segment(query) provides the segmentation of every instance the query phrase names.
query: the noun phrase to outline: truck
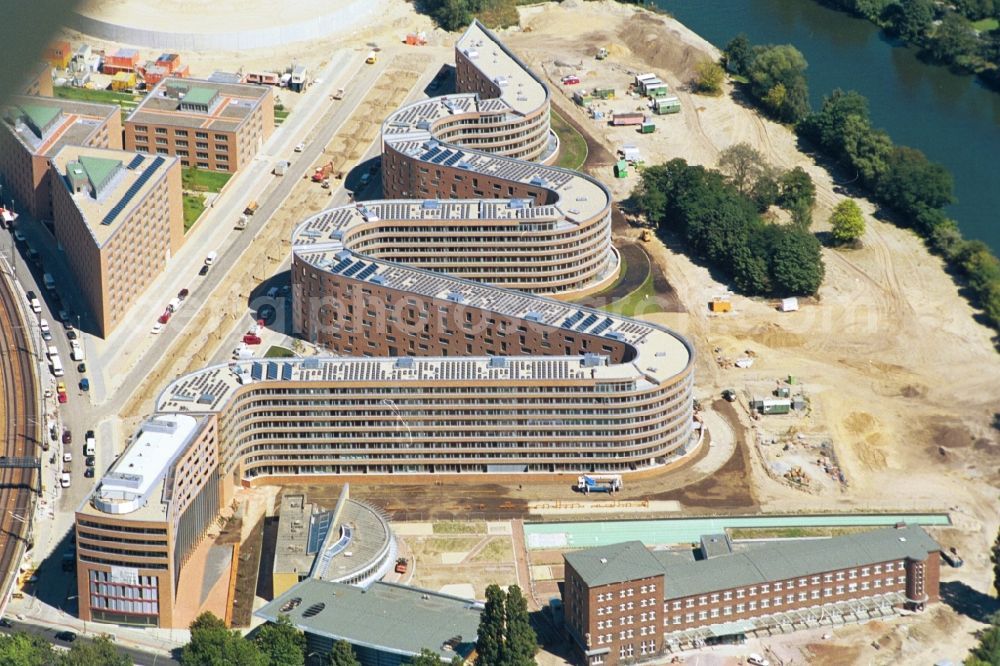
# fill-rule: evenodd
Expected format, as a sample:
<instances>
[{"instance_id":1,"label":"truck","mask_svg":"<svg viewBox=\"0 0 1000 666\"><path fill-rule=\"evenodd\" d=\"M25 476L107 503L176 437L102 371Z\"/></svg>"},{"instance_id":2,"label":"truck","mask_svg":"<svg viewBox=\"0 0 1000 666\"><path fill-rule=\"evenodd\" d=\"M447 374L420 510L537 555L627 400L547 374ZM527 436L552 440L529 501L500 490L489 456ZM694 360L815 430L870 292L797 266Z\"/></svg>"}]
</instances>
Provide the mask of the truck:
<instances>
[{"instance_id":1,"label":"truck","mask_svg":"<svg viewBox=\"0 0 1000 666\"><path fill-rule=\"evenodd\" d=\"M613 475L607 474L603 475L591 474L578 477L577 489L585 494L592 492L598 492L613 493L621 490L623 488L621 475Z\"/></svg>"},{"instance_id":2,"label":"truck","mask_svg":"<svg viewBox=\"0 0 1000 666\"><path fill-rule=\"evenodd\" d=\"M396 560L394 571L400 574L405 574L408 568L408 559L401 557Z\"/></svg>"},{"instance_id":3,"label":"truck","mask_svg":"<svg viewBox=\"0 0 1000 666\"><path fill-rule=\"evenodd\" d=\"M243 230L247 228L249 217L244 214L239 217L235 226L236 230Z\"/></svg>"},{"instance_id":4,"label":"truck","mask_svg":"<svg viewBox=\"0 0 1000 666\"><path fill-rule=\"evenodd\" d=\"M81 362L85 361L85 353L83 347L78 340L70 340L71 350L71 357L73 361L77 362Z\"/></svg>"},{"instance_id":5,"label":"truck","mask_svg":"<svg viewBox=\"0 0 1000 666\"><path fill-rule=\"evenodd\" d=\"M85 456L96 456L96 439L94 436L92 431L88 431L88 435L85 440L84 451Z\"/></svg>"},{"instance_id":6,"label":"truck","mask_svg":"<svg viewBox=\"0 0 1000 666\"><path fill-rule=\"evenodd\" d=\"M339 88L332 96L333 101L334 100L342 100L345 92L345 88Z\"/></svg>"},{"instance_id":7,"label":"truck","mask_svg":"<svg viewBox=\"0 0 1000 666\"><path fill-rule=\"evenodd\" d=\"M244 215L253 215L259 206L258 202L255 200L251 200L248 204L244 211Z\"/></svg>"},{"instance_id":8,"label":"truck","mask_svg":"<svg viewBox=\"0 0 1000 666\"><path fill-rule=\"evenodd\" d=\"M273 174L277 176L284 176L286 172L289 165L289 162L285 160L281 160L276 162L273 170Z\"/></svg>"},{"instance_id":9,"label":"truck","mask_svg":"<svg viewBox=\"0 0 1000 666\"><path fill-rule=\"evenodd\" d=\"M316 168L312 176L312 182L321 183L328 178L333 169L333 163L332 161Z\"/></svg>"},{"instance_id":10,"label":"truck","mask_svg":"<svg viewBox=\"0 0 1000 666\"><path fill-rule=\"evenodd\" d=\"M597 60L603 60L607 58L608 54L608 48L600 47L597 52L596 57Z\"/></svg>"},{"instance_id":11,"label":"truck","mask_svg":"<svg viewBox=\"0 0 1000 666\"><path fill-rule=\"evenodd\" d=\"M56 354L49 357L52 369L53 375L56 377L60 377L64 375L64 372L60 357Z\"/></svg>"}]
</instances>

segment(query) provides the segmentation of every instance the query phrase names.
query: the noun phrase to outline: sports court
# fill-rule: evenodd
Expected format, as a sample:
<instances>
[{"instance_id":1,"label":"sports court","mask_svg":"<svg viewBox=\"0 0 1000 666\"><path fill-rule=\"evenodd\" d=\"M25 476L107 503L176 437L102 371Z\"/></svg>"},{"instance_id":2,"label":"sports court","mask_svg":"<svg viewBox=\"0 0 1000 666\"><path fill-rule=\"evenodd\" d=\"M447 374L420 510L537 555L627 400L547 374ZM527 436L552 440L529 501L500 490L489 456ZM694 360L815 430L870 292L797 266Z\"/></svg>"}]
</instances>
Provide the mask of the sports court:
<instances>
[{"instance_id":1,"label":"sports court","mask_svg":"<svg viewBox=\"0 0 1000 666\"><path fill-rule=\"evenodd\" d=\"M697 542L701 535L723 532L728 529L751 528L867 527L887 526L900 522L914 523L925 526L944 526L952 524L947 513L935 514L869 514L766 516L725 516L706 518L550 523L524 523L524 529L528 549L581 548L607 545L637 539L648 546Z\"/></svg>"}]
</instances>

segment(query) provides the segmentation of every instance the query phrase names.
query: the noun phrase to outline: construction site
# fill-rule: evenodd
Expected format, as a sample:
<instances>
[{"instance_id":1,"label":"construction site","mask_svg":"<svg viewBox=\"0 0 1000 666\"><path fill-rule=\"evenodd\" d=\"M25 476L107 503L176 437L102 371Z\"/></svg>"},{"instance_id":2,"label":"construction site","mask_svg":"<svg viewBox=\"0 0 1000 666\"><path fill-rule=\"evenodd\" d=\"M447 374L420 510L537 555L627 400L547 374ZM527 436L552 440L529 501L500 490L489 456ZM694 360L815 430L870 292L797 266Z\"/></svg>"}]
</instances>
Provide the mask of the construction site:
<instances>
[{"instance_id":1,"label":"construction site","mask_svg":"<svg viewBox=\"0 0 1000 666\"><path fill-rule=\"evenodd\" d=\"M685 466L666 475L628 476L618 492L583 494L572 484L507 478L486 483L412 484L404 476L351 484L352 494L388 514L410 565L401 581L480 600L488 583L517 584L529 590L532 609L542 612L559 593L563 552L584 543L532 548L530 524L769 514L880 513L947 513L949 522L929 529L942 546L955 547L966 557L964 568L942 570L945 601L919 616L769 637L768 649L787 663L831 664L898 663L962 656L983 618L967 609L991 593L989 547L999 527L995 506L1000 442L991 424L999 365L987 328L979 324L936 258L910 233L873 218L874 205L859 199L869 227L861 250L823 250L827 279L816 298L798 300L795 311L780 312L773 302L734 295L705 268L686 257L676 239L655 235L633 211L615 210L613 236L625 260L618 283L584 302L618 308L628 296L633 313L688 335L698 350L696 384L708 445ZM716 49L670 18L615 3L565 1L521 8L521 27L501 33L506 43L547 81L555 110L588 144L584 169L608 185L618 201L628 200L642 166L678 157L714 168L722 149L747 141L780 168L804 167L818 187L814 231L827 231L829 212L841 199L827 170L797 148L795 135L736 101L730 83L722 97L700 97L689 91L695 65ZM328 61L325 48L335 44L362 59L375 52L384 70L257 236L223 286L213 292L199 312L203 319L163 348L119 413L118 432L133 432L167 381L211 363L243 336L252 293L285 271L292 229L308 215L328 207L332 191L342 184L360 200L378 196L377 142L382 119L406 101L425 94L422 84L438 80L454 39L406 6L391 4L383 21L348 38L316 39L308 49L288 44L266 51L182 52L181 57L191 72L271 73L295 62L317 73ZM238 490L236 518L208 540L241 564L231 583L242 592L233 624L249 622L249 607L261 604L253 563L266 561L265 514L274 516L280 493L300 492L326 507L336 502L337 485L304 483L298 486ZM545 637L540 664L564 663L565 647L555 630ZM126 46L70 30L66 36L111 54ZM114 88L117 74L91 73L92 86ZM644 74L653 74L668 94L646 94ZM793 526L818 537L839 528ZM199 591L199 603L225 594L214 588ZM737 663L738 655L719 652L715 664ZM614 124L614 117L638 113L636 124ZM141 355L138 350L117 369L124 375ZM322 351L302 340L296 350L309 355ZM404 37L424 31L427 45ZM670 99L669 111L657 112L660 98ZM117 85L124 91L135 82L126 75ZM292 110L297 96L282 94ZM146 350L158 342L147 335ZM656 130L642 130L648 118Z\"/></svg>"}]
</instances>

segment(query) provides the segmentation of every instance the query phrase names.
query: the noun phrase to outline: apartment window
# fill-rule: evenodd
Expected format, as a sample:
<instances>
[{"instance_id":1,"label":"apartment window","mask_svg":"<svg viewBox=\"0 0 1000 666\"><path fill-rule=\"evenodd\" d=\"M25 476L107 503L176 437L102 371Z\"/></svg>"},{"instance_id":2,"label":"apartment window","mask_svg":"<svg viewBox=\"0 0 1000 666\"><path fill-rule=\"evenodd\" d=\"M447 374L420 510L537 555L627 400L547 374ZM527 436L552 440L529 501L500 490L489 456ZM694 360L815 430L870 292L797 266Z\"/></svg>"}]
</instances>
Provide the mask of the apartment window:
<instances>
[{"instance_id":1,"label":"apartment window","mask_svg":"<svg viewBox=\"0 0 1000 666\"><path fill-rule=\"evenodd\" d=\"M765 598L762 598L760 602L761 609L765 609L769 608L770 603L769 599Z\"/></svg>"},{"instance_id":2,"label":"apartment window","mask_svg":"<svg viewBox=\"0 0 1000 666\"><path fill-rule=\"evenodd\" d=\"M736 607L736 613L740 614L744 612L745 612L745 605L743 604L737 604Z\"/></svg>"},{"instance_id":3,"label":"apartment window","mask_svg":"<svg viewBox=\"0 0 1000 666\"><path fill-rule=\"evenodd\" d=\"M828 583L833 581L833 575L831 574L825 574L823 577L823 582Z\"/></svg>"},{"instance_id":4,"label":"apartment window","mask_svg":"<svg viewBox=\"0 0 1000 666\"><path fill-rule=\"evenodd\" d=\"M812 589L810 593L810 598L814 600L819 599L820 597L820 590L818 589Z\"/></svg>"},{"instance_id":5,"label":"apartment window","mask_svg":"<svg viewBox=\"0 0 1000 666\"><path fill-rule=\"evenodd\" d=\"M693 608L695 603L693 598L689 598L685 600L685 608Z\"/></svg>"},{"instance_id":6,"label":"apartment window","mask_svg":"<svg viewBox=\"0 0 1000 666\"><path fill-rule=\"evenodd\" d=\"M798 581L798 586L801 587L805 587L808 583L806 578L800 578Z\"/></svg>"},{"instance_id":7,"label":"apartment window","mask_svg":"<svg viewBox=\"0 0 1000 666\"><path fill-rule=\"evenodd\" d=\"M206 162L198 162L197 165L199 168L208 169L210 165Z\"/></svg>"},{"instance_id":8,"label":"apartment window","mask_svg":"<svg viewBox=\"0 0 1000 666\"><path fill-rule=\"evenodd\" d=\"M188 147L190 143L186 140L182 139L177 139L179 140L175 140L175 145L179 147Z\"/></svg>"},{"instance_id":9,"label":"apartment window","mask_svg":"<svg viewBox=\"0 0 1000 666\"><path fill-rule=\"evenodd\" d=\"M204 152L197 152L197 158L207 160L209 156L208 157L208 153Z\"/></svg>"},{"instance_id":10,"label":"apartment window","mask_svg":"<svg viewBox=\"0 0 1000 666\"><path fill-rule=\"evenodd\" d=\"M167 145L168 142L166 138L158 137L156 137L155 141L157 145Z\"/></svg>"},{"instance_id":11,"label":"apartment window","mask_svg":"<svg viewBox=\"0 0 1000 666\"><path fill-rule=\"evenodd\" d=\"M845 578L844 572L841 571L836 573L836 581L843 581Z\"/></svg>"},{"instance_id":12,"label":"apartment window","mask_svg":"<svg viewBox=\"0 0 1000 666\"><path fill-rule=\"evenodd\" d=\"M748 593L750 596L754 596L757 592L757 588L754 586L755 587L750 587Z\"/></svg>"},{"instance_id":13,"label":"apartment window","mask_svg":"<svg viewBox=\"0 0 1000 666\"><path fill-rule=\"evenodd\" d=\"M828 597L832 596L833 592L832 588L827 587L823 589L823 595L824 597Z\"/></svg>"},{"instance_id":14,"label":"apartment window","mask_svg":"<svg viewBox=\"0 0 1000 666\"><path fill-rule=\"evenodd\" d=\"M619 612L624 612L625 610L625 604L623 603L619 605Z\"/></svg>"},{"instance_id":15,"label":"apartment window","mask_svg":"<svg viewBox=\"0 0 1000 666\"><path fill-rule=\"evenodd\" d=\"M147 126L141 125L136 125L134 126L135 132L142 133L146 133L148 130Z\"/></svg>"},{"instance_id":16,"label":"apartment window","mask_svg":"<svg viewBox=\"0 0 1000 666\"><path fill-rule=\"evenodd\" d=\"M156 127L154 132L158 135L166 135L168 130L164 127Z\"/></svg>"},{"instance_id":17,"label":"apartment window","mask_svg":"<svg viewBox=\"0 0 1000 666\"><path fill-rule=\"evenodd\" d=\"M786 603L791 604L793 604L795 600L795 595L793 594L788 594L786 597Z\"/></svg>"},{"instance_id":18,"label":"apartment window","mask_svg":"<svg viewBox=\"0 0 1000 666\"><path fill-rule=\"evenodd\" d=\"M707 596L701 596L698 601L699 605L707 605L708 601L708 600Z\"/></svg>"},{"instance_id":19,"label":"apartment window","mask_svg":"<svg viewBox=\"0 0 1000 666\"><path fill-rule=\"evenodd\" d=\"M725 606L723 609L723 616L731 616L732 614L732 607L730 606Z\"/></svg>"},{"instance_id":20,"label":"apartment window","mask_svg":"<svg viewBox=\"0 0 1000 666\"><path fill-rule=\"evenodd\" d=\"M218 152L227 152L229 147L225 144L215 144L215 150Z\"/></svg>"},{"instance_id":21,"label":"apartment window","mask_svg":"<svg viewBox=\"0 0 1000 666\"><path fill-rule=\"evenodd\" d=\"M188 137L188 131L183 129L176 129L175 131L175 135L178 136Z\"/></svg>"},{"instance_id":22,"label":"apartment window","mask_svg":"<svg viewBox=\"0 0 1000 666\"><path fill-rule=\"evenodd\" d=\"M848 577L849 579L853 579L857 578L857 569L850 569L848 573Z\"/></svg>"},{"instance_id":23,"label":"apartment window","mask_svg":"<svg viewBox=\"0 0 1000 666\"><path fill-rule=\"evenodd\" d=\"M719 600L719 593L715 593L711 595L710 599L712 603L717 603ZM728 592L725 593L725 598L728 600L730 596Z\"/></svg>"},{"instance_id":24,"label":"apartment window","mask_svg":"<svg viewBox=\"0 0 1000 666\"><path fill-rule=\"evenodd\" d=\"M681 608L681 601L677 600L679 601L673 601L673 602L672 606L673 610L680 610Z\"/></svg>"},{"instance_id":25,"label":"apartment window","mask_svg":"<svg viewBox=\"0 0 1000 666\"><path fill-rule=\"evenodd\" d=\"M877 589L881 588L882 584L882 580L880 579L874 579L873 582L873 587Z\"/></svg>"},{"instance_id":26,"label":"apartment window","mask_svg":"<svg viewBox=\"0 0 1000 666\"><path fill-rule=\"evenodd\" d=\"M804 591L802 591L798 593L798 601L805 601L807 598L807 593Z\"/></svg>"},{"instance_id":27,"label":"apartment window","mask_svg":"<svg viewBox=\"0 0 1000 666\"><path fill-rule=\"evenodd\" d=\"M647 586L643 585L642 587L641 585L640 592L642 594L646 594L647 592Z\"/></svg>"},{"instance_id":28,"label":"apartment window","mask_svg":"<svg viewBox=\"0 0 1000 666\"><path fill-rule=\"evenodd\" d=\"M768 593L770 591L770 587L769 584L763 584L761 587L761 593L764 594Z\"/></svg>"},{"instance_id":29,"label":"apartment window","mask_svg":"<svg viewBox=\"0 0 1000 666\"><path fill-rule=\"evenodd\" d=\"M886 563L885 568L886 573L891 572L894 570L894 564L890 562L891 563Z\"/></svg>"},{"instance_id":30,"label":"apartment window","mask_svg":"<svg viewBox=\"0 0 1000 666\"><path fill-rule=\"evenodd\" d=\"M180 149L176 150L176 155L185 157L189 155L189 152L186 150L185 150Z\"/></svg>"},{"instance_id":31,"label":"apartment window","mask_svg":"<svg viewBox=\"0 0 1000 666\"><path fill-rule=\"evenodd\" d=\"M698 612L698 619L704 621L702 620L706 620L708 616L708 612L704 610Z\"/></svg>"},{"instance_id":32,"label":"apartment window","mask_svg":"<svg viewBox=\"0 0 1000 666\"><path fill-rule=\"evenodd\" d=\"M195 137L199 139L207 139L208 137L208 133L206 132L195 132Z\"/></svg>"},{"instance_id":33,"label":"apartment window","mask_svg":"<svg viewBox=\"0 0 1000 666\"><path fill-rule=\"evenodd\" d=\"M842 585L838 585L835 589L835 594L840 595L844 593L844 586Z\"/></svg>"},{"instance_id":34,"label":"apartment window","mask_svg":"<svg viewBox=\"0 0 1000 666\"><path fill-rule=\"evenodd\" d=\"M861 582L861 589L863 590L867 590L871 587L868 581L865 581Z\"/></svg>"},{"instance_id":35,"label":"apartment window","mask_svg":"<svg viewBox=\"0 0 1000 666\"><path fill-rule=\"evenodd\" d=\"M166 148L161 147L157 147L156 152L159 154L168 154L168 149Z\"/></svg>"},{"instance_id":36,"label":"apartment window","mask_svg":"<svg viewBox=\"0 0 1000 666\"><path fill-rule=\"evenodd\" d=\"M813 576L810 581L812 585L816 585L820 583L820 577L818 576Z\"/></svg>"},{"instance_id":37,"label":"apartment window","mask_svg":"<svg viewBox=\"0 0 1000 666\"><path fill-rule=\"evenodd\" d=\"M693 613L689 613L685 615L685 620L688 624L694 621L694 615Z\"/></svg>"},{"instance_id":38,"label":"apartment window","mask_svg":"<svg viewBox=\"0 0 1000 666\"><path fill-rule=\"evenodd\" d=\"M905 576L899 576L897 580L897 583L901 585L905 584L906 580Z\"/></svg>"},{"instance_id":39,"label":"apartment window","mask_svg":"<svg viewBox=\"0 0 1000 666\"><path fill-rule=\"evenodd\" d=\"M726 591L723 595L723 599L727 601L731 600L732 598L732 592L730 591ZM714 595L712 600L713 602L717 602L718 600L718 594Z\"/></svg>"},{"instance_id":40,"label":"apartment window","mask_svg":"<svg viewBox=\"0 0 1000 666\"><path fill-rule=\"evenodd\" d=\"M738 589L736 592L736 599L740 599L744 598L745 594L745 590L743 589Z\"/></svg>"},{"instance_id":41,"label":"apartment window","mask_svg":"<svg viewBox=\"0 0 1000 666\"><path fill-rule=\"evenodd\" d=\"M750 611L755 611L757 606L757 602L752 600L748 602L748 606Z\"/></svg>"},{"instance_id":42,"label":"apartment window","mask_svg":"<svg viewBox=\"0 0 1000 666\"><path fill-rule=\"evenodd\" d=\"M656 591L656 587L655 583L652 583L648 586L649 592L651 592L651 593Z\"/></svg>"},{"instance_id":43,"label":"apartment window","mask_svg":"<svg viewBox=\"0 0 1000 666\"><path fill-rule=\"evenodd\" d=\"M874 567L874 574L880 574L882 573L882 569L881 565L877 565L875 566Z\"/></svg>"},{"instance_id":44,"label":"apartment window","mask_svg":"<svg viewBox=\"0 0 1000 666\"><path fill-rule=\"evenodd\" d=\"M869 576L870 574L870 569L869 567L865 567L861 569L861 575L864 576Z\"/></svg>"},{"instance_id":45,"label":"apartment window","mask_svg":"<svg viewBox=\"0 0 1000 666\"><path fill-rule=\"evenodd\" d=\"M782 583L777 581L774 585L774 591L778 592L783 590L782 589Z\"/></svg>"}]
</instances>

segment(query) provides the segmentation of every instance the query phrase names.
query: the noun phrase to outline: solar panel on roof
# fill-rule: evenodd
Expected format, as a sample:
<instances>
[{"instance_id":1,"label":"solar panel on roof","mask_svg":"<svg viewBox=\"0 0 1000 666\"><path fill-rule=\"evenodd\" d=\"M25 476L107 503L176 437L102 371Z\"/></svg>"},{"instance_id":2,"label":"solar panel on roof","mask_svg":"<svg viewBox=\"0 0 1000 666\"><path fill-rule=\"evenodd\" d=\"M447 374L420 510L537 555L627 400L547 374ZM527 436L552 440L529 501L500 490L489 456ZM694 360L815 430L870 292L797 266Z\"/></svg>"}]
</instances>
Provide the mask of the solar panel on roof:
<instances>
[{"instance_id":1,"label":"solar panel on roof","mask_svg":"<svg viewBox=\"0 0 1000 666\"><path fill-rule=\"evenodd\" d=\"M351 258L346 258L342 260L331 269L331 272L336 273L340 272L346 268L352 263L353 259Z\"/></svg>"},{"instance_id":2,"label":"solar panel on roof","mask_svg":"<svg viewBox=\"0 0 1000 666\"><path fill-rule=\"evenodd\" d=\"M293 369L293 365L290 363L283 363L281 369L281 377L283 381L288 381L292 379Z\"/></svg>"},{"instance_id":3,"label":"solar panel on roof","mask_svg":"<svg viewBox=\"0 0 1000 666\"><path fill-rule=\"evenodd\" d=\"M364 261L357 261L344 271L343 275L347 277L351 277L355 273L359 271L360 269L366 265Z\"/></svg>"},{"instance_id":4,"label":"solar panel on roof","mask_svg":"<svg viewBox=\"0 0 1000 666\"><path fill-rule=\"evenodd\" d=\"M141 155L136 155L129 163L126 168L132 170L141 165L145 158Z\"/></svg>"},{"instance_id":5,"label":"solar panel on roof","mask_svg":"<svg viewBox=\"0 0 1000 666\"><path fill-rule=\"evenodd\" d=\"M212 394L204 393L198 399L198 404L210 405L214 402L215 398Z\"/></svg>"},{"instance_id":6,"label":"solar panel on roof","mask_svg":"<svg viewBox=\"0 0 1000 666\"><path fill-rule=\"evenodd\" d=\"M599 316L595 314L591 314L574 329L578 331L582 331L588 328L598 320Z\"/></svg>"},{"instance_id":7,"label":"solar panel on roof","mask_svg":"<svg viewBox=\"0 0 1000 666\"><path fill-rule=\"evenodd\" d=\"M148 168L140 174L136 180L127 190L119 202L106 214L101 223L103 225L110 225L118 215L151 177L158 167L164 163L164 158L157 156Z\"/></svg>"},{"instance_id":8,"label":"solar panel on roof","mask_svg":"<svg viewBox=\"0 0 1000 666\"><path fill-rule=\"evenodd\" d=\"M268 380L273 380L277 379L278 375L278 364L272 361L267 363L266 370L266 376Z\"/></svg>"},{"instance_id":9,"label":"solar panel on roof","mask_svg":"<svg viewBox=\"0 0 1000 666\"><path fill-rule=\"evenodd\" d=\"M461 158L461 153L455 153L444 161L444 166L451 166L458 162Z\"/></svg>"},{"instance_id":10,"label":"solar panel on roof","mask_svg":"<svg viewBox=\"0 0 1000 666\"><path fill-rule=\"evenodd\" d=\"M320 513L312 514L310 520L307 547L307 554L311 555L317 553L325 540L330 528L332 521L332 510Z\"/></svg>"},{"instance_id":11,"label":"solar panel on roof","mask_svg":"<svg viewBox=\"0 0 1000 666\"><path fill-rule=\"evenodd\" d=\"M257 380L261 380L263 375L263 368L261 363L255 362L251 364L251 375L252 379Z\"/></svg>"},{"instance_id":12,"label":"solar panel on roof","mask_svg":"<svg viewBox=\"0 0 1000 666\"><path fill-rule=\"evenodd\" d=\"M306 358L302 363L302 368L309 370L315 370L319 368L319 359L314 357Z\"/></svg>"},{"instance_id":13,"label":"solar panel on roof","mask_svg":"<svg viewBox=\"0 0 1000 666\"><path fill-rule=\"evenodd\" d=\"M422 155L420 159L424 161L428 161L439 154L442 150L438 147L435 147L430 150L426 152Z\"/></svg>"},{"instance_id":14,"label":"solar panel on roof","mask_svg":"<svg viewBox=\"0 0 1000 666\"><path fill-rule=\"evenodd\" d=\"M370 264L357 275L355 279L359 280L363 280L370 276L377 268L376 264Z\"/></svg>"},{"instance_id":15,"label":"solar panel on roof","mask_svg":"<svg viewBox=\"0 0 1000 666\"><path fill-rule=\"evenodd\" d=\"M572 315L565 320L562 325L565 328L570 328L584 316L584 311L578 311Z\"/></svg>"},{"instance_id":16,"label":"solar panel on roof","mask_svg":"<svg viewBox=\"0 0 1000 666\"><path fill-rule=\"evenodd\" d=\"M613 324L613 320L610 318L605 318L597 327L593 329L590 333L594 335L599 335L610 326Z\"/></svg>"}]
</instances>

